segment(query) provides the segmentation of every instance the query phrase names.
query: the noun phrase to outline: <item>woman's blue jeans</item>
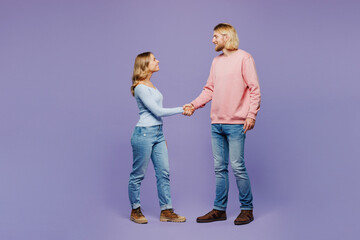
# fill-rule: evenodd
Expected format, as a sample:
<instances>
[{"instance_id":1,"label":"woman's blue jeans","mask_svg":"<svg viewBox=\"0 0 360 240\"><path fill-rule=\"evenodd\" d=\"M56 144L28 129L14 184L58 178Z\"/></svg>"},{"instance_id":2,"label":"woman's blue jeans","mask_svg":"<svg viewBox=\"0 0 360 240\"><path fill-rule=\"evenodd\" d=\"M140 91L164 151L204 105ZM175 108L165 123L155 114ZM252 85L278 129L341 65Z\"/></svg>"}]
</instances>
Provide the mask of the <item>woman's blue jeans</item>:
<instances>
[{"instance_id":1,"label":"woman's blue jeans","mask_svg":"<svg viewBox=\"0 0 360 240\"><path fill-rule=\"evenodd\" d=\"M251 188L249 179L244 160L244 145L246 136L243 129L243 124L212 124L212 146L216 180L216 197L214 203L214 209L218 210L225 211L227 206L229 185L228 168L229 159L235 176L239 194L239 202L240 200L242 210L249 210L253 209Z\"/></svg>"},{"instance_id":2,"label":"woman's blue jeans","mask_svg":"<svg viewBox=\"0 0 360 240\"><path fill-rule=\"evenodd\" d=\"M154 166L157 183L157 189L160 207L163 210L172 208L170 189L169 168L168 153L166 144L162 129L162 125L156 125L158 126L144 127L137 127L136 126L131 138L131 143L133 151L133 163L132 170L129 181L128 190L130 202L133 209L140 207L140 188L141 182L144 178L150 158L152 161Z\"/></svg>"}]
</instances>

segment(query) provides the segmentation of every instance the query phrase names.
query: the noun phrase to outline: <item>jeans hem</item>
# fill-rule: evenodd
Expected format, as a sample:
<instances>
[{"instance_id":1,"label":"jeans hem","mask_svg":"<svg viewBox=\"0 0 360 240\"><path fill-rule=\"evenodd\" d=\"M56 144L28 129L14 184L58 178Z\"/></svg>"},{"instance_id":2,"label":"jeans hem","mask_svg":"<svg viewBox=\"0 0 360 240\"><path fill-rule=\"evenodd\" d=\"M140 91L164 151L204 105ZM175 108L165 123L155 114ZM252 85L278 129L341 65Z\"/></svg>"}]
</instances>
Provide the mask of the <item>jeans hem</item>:
<instances>
[{"instance_id":1,"label":"jeans hem","mask_svg":"<svg viewBox=\"0 0 360 240\"><path fill-rule=\"evenodd\" d=\"M141 205L138 203L134 204L131 204L132 209L136 209L140 207Z\"/></svg>"},{"instance_id":2,"label":"jeans hem","mask_svg":"<svg viewBox=\"0 0 360 240\"><path fill-rule=\"evenodd\" d=\"M249 207L240 207L241 210L253 210L253 208Z\"/></svg>"},{"instance_id":3,"label":"jeans hem","mask_svg":"<svg viewBox=\"0 0 360 240\"><path fill-rule=\"evenodd\" d=\"M226 208L218 207L219 206L214 206L213 209L221 211L226 211Z\"/></svg>"},{"instance_id":4,"label":"jeans hem","mask_svg":"<svg viewBox=\"0 0 360 240\"><path fill-rule=\"evenodd\" d=\"M168 209L172 209L172 204L168 204L160 206L161 211L164 210Z\"/></svg>"}]
</instances>

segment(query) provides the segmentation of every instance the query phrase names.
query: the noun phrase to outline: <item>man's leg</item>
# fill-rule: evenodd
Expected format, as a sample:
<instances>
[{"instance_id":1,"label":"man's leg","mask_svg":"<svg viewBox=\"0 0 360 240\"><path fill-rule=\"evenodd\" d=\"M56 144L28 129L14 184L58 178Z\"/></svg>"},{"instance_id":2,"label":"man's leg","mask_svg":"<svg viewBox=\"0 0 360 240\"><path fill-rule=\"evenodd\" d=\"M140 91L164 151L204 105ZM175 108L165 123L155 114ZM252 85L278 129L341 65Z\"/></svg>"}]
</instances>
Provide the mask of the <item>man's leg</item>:
<instances>
[{"instance_id":1,"label":"man's leg","mask_svg":"<svg viewBox=\"0 0 360 240\"><path fill-rule=\"evenodd\" d=\"M210 222L226 220L226 211L228 196L229 185L228 170L228 155L229 151L228 144L226 137L223 133L222 124L212 124L212 147L216 180L216 195L213 210L204 215L197 218L197 223L206 223Z\"/></svg>"},{"instance_id":2,"label":"man's leg","mask_svg":"<svg viewBox=\"0 0 360 240\"><path fill-rule=\"evenodd\" d=\"M234 225L240 225L247 224L254 220L253 213L252 195L251 190L250 182L247 171L245 166L244 155L244 149L245 139L246 135L244 134L243 125L227 125L226 132L228 137L229 145L229 156L231 164L236 180L239 192L239 198L241 205L241 212L234 221Z\"/></svg>"},{"instance_id":3,"label":"man's leg","mask_svg":"<svg viewBox=\"0 0 360 240\"><path fill-rule=\"evenodd\" d=\"M216 182L216 197L214 203L214 210L226 211L228 196L229 185L228 168L228 163L229 149L228 142L222 128L222 124L212 124L212 149L213 153L214 163Z\"/></svg>"},{"instance_id":4,"label":"man's leg","mask_svg":"<svg viewBox=\"0 0 360 240\"><path fill-rule=\"evenodd\" d=\"M244 151L245 141L246 135L244 134L243 125L241 124L235 124L233 125L227 125L225 130L228 136L229 146L229 156L231 165L236 179L237 185L239 192L239 200L241 204L241 210L252 210L253 208L252 200L253 200L250 183L249 177L245 166L244 155Z\"/></svg>"}]
</instances>

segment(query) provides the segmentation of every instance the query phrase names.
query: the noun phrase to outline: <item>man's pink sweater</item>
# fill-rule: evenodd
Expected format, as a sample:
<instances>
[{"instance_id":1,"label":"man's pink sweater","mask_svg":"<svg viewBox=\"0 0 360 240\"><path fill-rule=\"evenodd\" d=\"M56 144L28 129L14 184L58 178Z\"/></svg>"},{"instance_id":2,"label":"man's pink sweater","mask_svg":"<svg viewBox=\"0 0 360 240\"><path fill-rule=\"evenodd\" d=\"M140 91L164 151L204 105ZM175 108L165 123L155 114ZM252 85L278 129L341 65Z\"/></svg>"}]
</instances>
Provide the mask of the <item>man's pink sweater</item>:
<instances>
[{"instance_id":1,"label":"man's pink sweater","mask_svg":"<svg viewBox=\"0 0 360 240\"><path fill-rule=\"evenodd\" d=\"M260 103L261 97L259 84L254 61L250 54L242 50L238 49L229 56L222 54L214 58L212 64L209 77L207 82L203 89L202 93L193 101L190 103L197 109L205 106L205 104L212 100L211 111L211 120L212 124L220 123L225 124L243 124L246 118L256 119L256 115L260 108Z\"/></svg>"}]
</instances>

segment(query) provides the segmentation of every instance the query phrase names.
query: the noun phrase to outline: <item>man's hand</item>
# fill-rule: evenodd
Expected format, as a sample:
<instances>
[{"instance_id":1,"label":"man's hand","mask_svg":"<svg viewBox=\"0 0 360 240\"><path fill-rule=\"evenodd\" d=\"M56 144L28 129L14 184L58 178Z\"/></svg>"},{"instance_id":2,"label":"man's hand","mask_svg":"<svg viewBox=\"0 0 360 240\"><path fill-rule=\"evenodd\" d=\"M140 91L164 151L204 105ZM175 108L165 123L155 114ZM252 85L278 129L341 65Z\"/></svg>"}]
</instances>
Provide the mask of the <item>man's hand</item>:
<instances>
[{"instance_id":1,"label":"man's hand","mask_svg":"<svg viewBox=\"0 0 360 240\"><path fill-rule=\"evenodd\" d=\"M195 112L195 109L193 105L191 104L185 104L183 107L184 113L183 111L183 115L190 116Z\"/></svg>"},{"instance_id":2,"label":"man's hand","mask_svg":"<svg viewBox=\"0 0 360 240\"><path fill-rule=\"evenodd\" d=\"M243 129L244 129L244 134L249 130L253 129L255 125L255 120L251 118L247 118L245 121Z\"/></svg>"}]
</instances>

